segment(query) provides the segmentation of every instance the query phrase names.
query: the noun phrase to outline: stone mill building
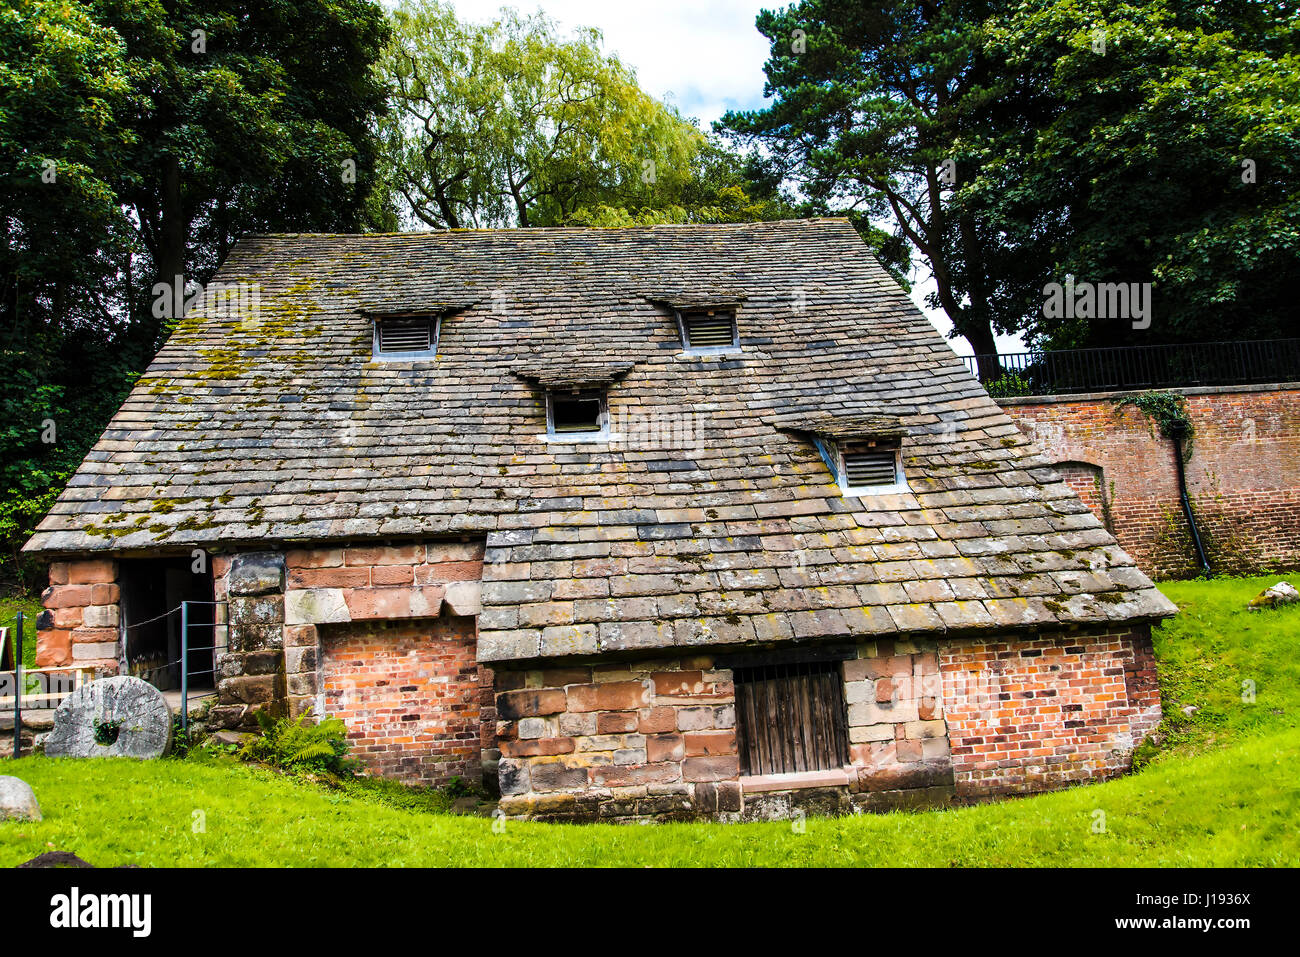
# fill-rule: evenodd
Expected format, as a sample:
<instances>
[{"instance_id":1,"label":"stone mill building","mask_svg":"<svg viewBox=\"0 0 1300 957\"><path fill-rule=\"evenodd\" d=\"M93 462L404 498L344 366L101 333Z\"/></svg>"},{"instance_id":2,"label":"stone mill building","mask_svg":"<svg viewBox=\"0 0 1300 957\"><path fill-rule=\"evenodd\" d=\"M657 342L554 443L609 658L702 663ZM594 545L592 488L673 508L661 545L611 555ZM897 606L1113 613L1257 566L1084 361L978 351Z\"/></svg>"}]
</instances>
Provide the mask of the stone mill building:
<instances>
[{"instance_id":1,"label":"stone mill building","mask_svg":"<svg viewBox=\"0 0 1300 957\"><path fill-rule=\"evenodd\" d=\"M264 235L243 239L169 339L26 548L51 562L39 643L40 664L93 664L106 673L206 674L218 697L213 720L248 728L255 710L340 716L357 755L372 772L435 785L457 776L498 784L507 814L549 819L776 816L804 806L833 812L963 802L1117 775L1161 716L1149 627L1175 610L1017 430L841 218L764 224L453 232L389 235ZM180 663L174 610L185 601L201 635Z\"/></svg>"}]
</instances>

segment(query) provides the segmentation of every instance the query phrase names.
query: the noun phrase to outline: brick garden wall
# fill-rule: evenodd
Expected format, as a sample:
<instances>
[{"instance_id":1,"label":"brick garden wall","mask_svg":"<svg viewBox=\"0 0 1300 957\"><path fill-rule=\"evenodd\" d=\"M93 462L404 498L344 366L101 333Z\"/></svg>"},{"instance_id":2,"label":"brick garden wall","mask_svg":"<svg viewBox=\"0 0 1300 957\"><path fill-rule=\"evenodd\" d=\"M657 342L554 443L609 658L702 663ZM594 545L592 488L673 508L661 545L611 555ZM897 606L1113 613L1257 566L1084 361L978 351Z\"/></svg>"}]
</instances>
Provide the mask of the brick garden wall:
<instances>
[{"instance_id":1,"label":"brick garden wall","mask_svg":"<svg viewBox=\"0 0 1300 957\"><path fill-rule=\"evenodd\" d=\"M1188 488L1212 567L1219 572L1245 573L1300 565L1300 388L1264 386L1211 390L1182 390L1194 428L1193 452L1186 464ZM1198 574L1194 550L1180 504L1173 447L1136 407L1115 405L1119 395L1002 399L1002 407L1053 463L1064 463L1063 475L1147 573L1159 577Z\"/></svg>"}]
</instances>

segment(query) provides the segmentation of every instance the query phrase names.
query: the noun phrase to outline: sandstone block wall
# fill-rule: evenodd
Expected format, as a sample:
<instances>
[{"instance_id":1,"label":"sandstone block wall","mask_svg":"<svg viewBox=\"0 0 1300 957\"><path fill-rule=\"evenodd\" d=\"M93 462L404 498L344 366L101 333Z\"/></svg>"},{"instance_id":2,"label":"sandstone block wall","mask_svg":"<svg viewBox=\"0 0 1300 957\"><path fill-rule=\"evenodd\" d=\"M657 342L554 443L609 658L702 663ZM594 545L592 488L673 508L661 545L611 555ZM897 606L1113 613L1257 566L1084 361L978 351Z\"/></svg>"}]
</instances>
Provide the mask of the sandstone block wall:
<instances>
[{"instance_id":1,"label":"sandstone block wall","mask_svg":"<svg viewBox=\"0 0 1300 957\"><path fill-rule=\"evenodd\" d=\"M116 674L118 669L121 591L117 580L118 566L117 561L103 559L69 562L53 562L49 569L49 585L41 595L45 611L37 619L38 638L36 667L90 666L107 675Z\"/></svg>"},{"instance_id":2,"label":"sandstone block wall","mask_svg":"<svg viewBox=\"0 0 1300 957\"><path fill-rule=\"evenodd\" d=\"M796 775L742 776L736 736L735 689L726 661L710 655L587 666L497 672L501 805L506 814L544 820L649 818L663 820L704 816L728 819L784 817L803 811L839 813L974 800L998 793L1024 793L1114 774L1126 767L1133 749L1160 719L1159 698L1147 629L1108 635L1067 634L987 643L886 640L859 643L842 663L850 742L849 764L842 768Z\"/></svg>"}]
</instances>

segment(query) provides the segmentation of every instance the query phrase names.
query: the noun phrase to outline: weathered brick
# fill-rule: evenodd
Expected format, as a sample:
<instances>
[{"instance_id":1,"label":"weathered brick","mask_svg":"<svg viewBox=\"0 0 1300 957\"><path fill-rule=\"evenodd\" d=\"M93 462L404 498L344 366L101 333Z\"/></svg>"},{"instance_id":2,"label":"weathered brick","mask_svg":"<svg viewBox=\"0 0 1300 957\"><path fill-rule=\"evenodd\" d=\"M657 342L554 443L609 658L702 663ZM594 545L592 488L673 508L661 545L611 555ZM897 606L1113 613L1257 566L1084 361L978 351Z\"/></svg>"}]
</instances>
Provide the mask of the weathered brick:
<instances>
[{"instance_id":1,"label":"weathered brick","mask_svg":"<svg viewBox=\"0 0 1300 957\"><path fill-rule=\"evenodd\" d=\"M580 766L570 766L557 762L533 763L530 770L532 789L536 791L553 791L585 788L588 783L588 769Z\"/></svg>"},{"instance_id":2,"label":"weathered brick","mask_svg":"<svg viewBox=\"0 0 1300 957\"><path fill-rule=\"evenodd\" d=\"M616 711L633 710L648 705L650 695L644 683L637 681L608 682L597 686L596 703L598 709L605 711Z\"/></svg>"},{"instance_id":3,"label":"weathered brick","mask_svg":"<svg viewBox=\"0 0 1300 957\"><path fill-rule=\"evenodd\" d=\"M674 707L654 707L642 712L638 727L638 731L645 734L671 732L677 730L677 713Z\"/></svg>"},{"instance_id":4,"label":"weathered brick","mask_svg":"<svg viewBox=\"0 0 1300 957\"><path fill-rule=\"evenodd\" d=\"M639 711L627 711L625 712L598 712L597 724L598 734L615 734L633 732L637 730L640 718Z\"/></svg>"},{"instance_id":5,"label":"weathered brick","mask_svg":"<svg viewBox=\"0 0 1300 957\"><path fill-rule=\"evenodd\" d=\"M71 585L100 584L110 584L115 582L117 570L116 561L103 559L101 560L82 560L70 562L68 566L67 580Z\"/></svg>"},{"instance_id":6,"label":"weathered brick","mask_svg":"<svg viewBox=\"0 0 1300 957\"><path fill-rule=\"evenodd\" d=\"M501 719L508 720L527 717L556 714L565 711L567 705L565 691L556 689L526 689L502 693L497 696L497 705L498 715Z\"/></svg>"},{"instance_id":7,"label":"weathered brick","mask_svg":"<svg viewBox=\"0 0 1300 957\"><path fill-rule=\"evenodd\" d=\"M718 781L734 779L739 775L739 761L735 755L724 756L688 757L682 763L682 778L687 781Z\"/></svg>"},{"instance_id":8,"label":"weathered brick","mask_svg":"<svg viewBox=\"0 0 1300 957\"><path fill-rule=\"evenodd\" d=\"M600 787L625 787L629 786L668 783L683 779L680 765L674 762L659 763L640 765L596 767L591 769L591 784Z\"/></svg>"},{"instance_id":9,"label":"weathered brick","mask_svg":"<svg viewBox=\"0 0 1300 957\"><path fill-rule=\"evenodd\" d=\"M693 732L684 735L685 750L686 756L724 755L736 753L736 735L734 730L717 731Z\"/></svg>"},{"instance_id":10,"label":"weathered brick","mask_svg":"<svg viewBox=\"0 0 1300 957\"><path fill-rule=\"evenodd\" d=\"M682 734L656 734L646 736L646 747L647 761L653 763L672 761L681 761L685 755L685 749Z\"/></svg>"}]
</instances>

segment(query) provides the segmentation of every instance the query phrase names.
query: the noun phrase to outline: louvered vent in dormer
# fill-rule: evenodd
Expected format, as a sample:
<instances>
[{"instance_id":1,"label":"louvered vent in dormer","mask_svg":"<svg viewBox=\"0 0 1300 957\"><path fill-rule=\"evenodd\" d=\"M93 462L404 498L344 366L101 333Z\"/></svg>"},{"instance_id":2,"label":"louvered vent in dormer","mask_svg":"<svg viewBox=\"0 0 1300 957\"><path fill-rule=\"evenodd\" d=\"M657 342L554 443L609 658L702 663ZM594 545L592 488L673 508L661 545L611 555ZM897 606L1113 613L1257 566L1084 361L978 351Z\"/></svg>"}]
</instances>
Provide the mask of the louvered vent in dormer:
<instances>
[{"instance_id":1,"label":"louvered vent in dormer","mask_svg":"<svg viewBox=\"0 0 1300 957\"><path fill-rule=\"evenodd\" d=\"M698 312L682 314L683 347L689 351L696 351L705 349L735 348L738 344L736 318L734 312Z\"/></svg>"},{"instance_id":2,"label":"louvered vent in dormer","mask_svg":"<svg viewBox=\"0 0 1300 957\"><path fill-rule=\"evenodd\" d=\"M851 441L842 445L843 484L850 488L859 488L892 485L898 481L897 466L897 447L889 445L878 445Z\"/></svg>"},{"instance_id":3,"label":"louvered vent in dormer","mask_svg":"<svg viewBox=\"0 0 1300 957\"><path fill-rule=\"evenodd\" d=\"M396 356L416 354L428 355L434 351L436 340L436 319L432 317L402 317L376 320L375 347L377 355Z\"/></svg>"}]
</instances>

